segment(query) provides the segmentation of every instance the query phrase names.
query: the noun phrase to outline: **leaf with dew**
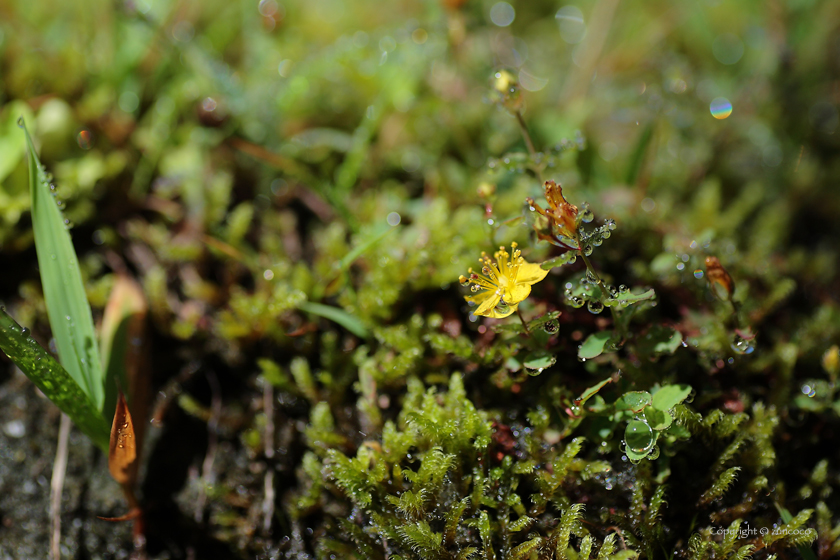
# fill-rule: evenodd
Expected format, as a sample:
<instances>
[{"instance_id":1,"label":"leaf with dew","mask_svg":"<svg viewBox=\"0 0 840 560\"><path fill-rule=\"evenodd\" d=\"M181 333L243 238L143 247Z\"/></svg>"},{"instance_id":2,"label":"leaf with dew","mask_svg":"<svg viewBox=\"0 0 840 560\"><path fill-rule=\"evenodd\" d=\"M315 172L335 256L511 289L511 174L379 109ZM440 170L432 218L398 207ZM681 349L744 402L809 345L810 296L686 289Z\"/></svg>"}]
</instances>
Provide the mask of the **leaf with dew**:
<instances>
[{"instance_id":1,"label":"leaf with dew","mask_svg":"<svg viewBox=\"0 0 840 560\"><path fill-rule=\"evenodd\" d=\"M109 430L107 422L93 402L82 390L63 367L20 326L4 310L0 308L0 348L20 369L57 407L68 415L84 434L90 437L93 442L104 451L108 448Z\"/></svg>"},{"instance_id":2,"label":"leaf with dew","mask_svg":"<svg viewBox=\"0 0 840 560\"><path fill-rule=\"evenodd\" d=\"M104 400L103 373L91 312L83 284L78 261L65 220L54 199L50 178L38 159L32 139L21 119L29 153L28 157L32 203L32 221L37 257L50 324L58 349L59 358L66 371L84 392L97 410L102 411Z\"/></svg>"}]
</instances>

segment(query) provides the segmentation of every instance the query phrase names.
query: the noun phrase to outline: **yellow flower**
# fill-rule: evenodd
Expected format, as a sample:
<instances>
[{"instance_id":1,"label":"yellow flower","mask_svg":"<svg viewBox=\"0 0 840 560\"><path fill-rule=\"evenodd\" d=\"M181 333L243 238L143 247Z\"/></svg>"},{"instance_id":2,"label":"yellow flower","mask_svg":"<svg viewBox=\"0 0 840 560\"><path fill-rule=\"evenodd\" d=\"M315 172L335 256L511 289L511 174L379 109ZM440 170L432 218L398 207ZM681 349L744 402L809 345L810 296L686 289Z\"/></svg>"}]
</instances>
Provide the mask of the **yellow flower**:
<instances>
[{"instance_id":1,"label":"yellow flower","mask_svg":"<svg viewBox=\"0 0 840 560\"><path fill-rule=\"evenodd\" d=\"M466 300L475 303L478 307L473 313L478 316L497 318L506 317L516 311L518 304L528 297L532 285L544 279L548 272L536 264L528 263L521 255L521 251L517 249L517 243L511 243L512 257L503 246L494 254L495 261L490 259L483 251L479 261L483 264L481 274L474 272L471 267L468 272L469 276L460 276L459 281L465 285L471 285L471 290L476 296L466 296Z\"/></svg>"}]
</instances>

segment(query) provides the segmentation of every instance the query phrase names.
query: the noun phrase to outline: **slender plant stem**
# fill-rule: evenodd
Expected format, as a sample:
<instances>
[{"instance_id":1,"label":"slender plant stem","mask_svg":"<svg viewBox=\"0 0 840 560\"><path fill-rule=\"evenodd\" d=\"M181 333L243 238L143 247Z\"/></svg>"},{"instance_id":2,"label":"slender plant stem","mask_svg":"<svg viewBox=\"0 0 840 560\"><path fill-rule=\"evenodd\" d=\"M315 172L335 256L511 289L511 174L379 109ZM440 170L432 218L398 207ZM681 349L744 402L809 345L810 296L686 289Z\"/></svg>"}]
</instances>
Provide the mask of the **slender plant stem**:
<instances>
[{"instance_id":1,"label":"slender plant stem","mask_svg":"<svg viewBox=\"0 0 840 560\"><path fill-rule=\"evenodd\" d=\"M50 550L52 560L60 560L61 520L61 501L68 457L68 442L71 423L69 416L62 413L60 422L58 442L51 481L50 515L52 523Z\"/></svg>"},{"instance_id":2,"label":"slender plant stem","mask_svg":"<svg viewBox=\"0 0 840 560\"><path fill-rule=\"evenodd\" d=\"M536 155L536 151L520 109L515 112L516 118L525 142L528 151L531 156Z\"/></svg>"},{"instance_id":3,"label":"slender plant stem","mask_svg":"<svg viewBox=\"0 0 840 560\"><path fill-rule=\"evenodd\" d=\"M529 154L534 161L537 153L526 124L520 109L514 113ZM537 165L535 161L532 168L534 172L541 184L544 184L544 179L542 173L542 166Z\"/></svg>"},{"instance_id":4,"label":"slender plant stem","mask_svg":"<svg viewBox=\"0 0 840 560\"><path fill-rule=\"evenodd\" d=\"M263 530L267 535L270 531L274 513L275 492L274 483L274 462L273 464L274 450L275 430L273 405L274 395L273 387L270 382L265 382L263 390L263 409L266 419L266 423L264 433L264 452L266 459L266 473L264 481L264 498L262 510L263 516Z\"/></svg>"},{"instance_id":5,"label":"slender plant stem","mask_svg":"<svg viewBox=\"0 0 840 560\"><path fill-rule=\"evenodd\" d=\"M516 312L525 330L526 335L530 337L530 331L524 318L519 308L517 306Z\"/></svg>"},{"instance_id":6,"label":"slender plant stem","mask_svg":"<svg viewBox=\"0 0 840 560\"><path fill-rule=\"evenodd\" d=\"M587 269L595 279L601 291L601 297L599 298L601 302L607 297L608 291L606 285L592 265L587 256L583 253L582 249L577 252L582 258ZM616 311L613 306L609 306L610 311L612 316L614 325L618 328L621 328ZM580 236L577 237L578 243L580 246Z\"/></svg>"}]
</instances>

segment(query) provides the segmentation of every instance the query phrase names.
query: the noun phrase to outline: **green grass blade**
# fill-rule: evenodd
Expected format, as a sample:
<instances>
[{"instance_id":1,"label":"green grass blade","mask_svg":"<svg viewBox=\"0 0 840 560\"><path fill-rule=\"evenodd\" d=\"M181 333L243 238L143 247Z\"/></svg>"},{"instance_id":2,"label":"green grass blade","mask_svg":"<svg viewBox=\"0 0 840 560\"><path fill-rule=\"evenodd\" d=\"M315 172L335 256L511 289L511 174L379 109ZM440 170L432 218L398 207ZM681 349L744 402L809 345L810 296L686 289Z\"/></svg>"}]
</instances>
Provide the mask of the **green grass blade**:
<instances>
[{"instance_id":1,"label":"green grass blade","mask_svg":"<svg viewBox=\"0 0 840 560\"><path fill-rule=\"evenodd\" d=\"M2 309L0 309L0 348L43 393L60 409L67 414L82 431L91 438L98 447L107 453L111 427L94 404L75 382L64 368L54 360L46 350L42 347Z\"/></svg>"},{"instance_id":2,"label":"green grass blade","mask_svg":"<svg viewBox=\"0 0 840 560\"><path fill-rule=\"evenodd\" d=\"M69 374L88 396L97 409L101 411L104 401L103 376L91 312L84 288L76 254L63 217L52 195L49 179L44 168L39 161L31 138L27 129L23 126L29 153L30 188L32 200L32 219L36 250L47 310L53 334L56 340L60 361Z\"/></svg>"},{"instance_id":3,"label":"green grass blade","mask_svg":"<svg viewBox=\"0 0 840 560\"><path fill-rule=\"evenodd\" d=\"M628 167L625 181L627 185L635 185L643 166L647 152L653 136L654 128L652 123L646 126L643 130L635 147Z\"/></svg>"},{"instance_id":4,"label":"green grass blade","mask_svg":"<svg viewBox=\"0 0 840 560\"><path fill-rule=\"evenodd\" d=\"M812 548L807 545L798 545L797 547L801 555L804 560L817 560ZM774 503L784 524L788 523L794 518L788 510L777 503Z\"/></svg>"},{"instance_id":5,"label":"green grass blade","mask_svg":"<svg viewBox=\"0 0 840 560\"><path fill-rule=\"evenodd\" d=\"M310 302L305 302L299 305L299 310L309 313L320 316L333 321L359 337L364 339L368 337L369 333L360 320L356 317L339 308L318 303Z\"/></svg>"}]
</instances>

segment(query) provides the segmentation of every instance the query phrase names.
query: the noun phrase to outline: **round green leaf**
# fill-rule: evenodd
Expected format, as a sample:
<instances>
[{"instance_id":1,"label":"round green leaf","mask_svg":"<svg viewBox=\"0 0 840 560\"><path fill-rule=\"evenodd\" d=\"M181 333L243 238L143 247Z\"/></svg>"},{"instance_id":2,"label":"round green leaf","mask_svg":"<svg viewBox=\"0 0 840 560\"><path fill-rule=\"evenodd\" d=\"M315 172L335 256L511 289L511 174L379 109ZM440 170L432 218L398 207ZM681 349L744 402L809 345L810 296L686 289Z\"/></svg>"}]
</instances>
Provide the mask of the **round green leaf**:
<instances>
[{"instance_id":1,"label":"round green leaf","mask_svg":"<svg viewBox=\"0 0 840 560\"><path fill-rule=\"evenodd\" d=\"M633 392L628 392L616 401L615 405L616 411L622 411L629 410L635 412L639 412L651 404L651 394L645 391L637 391Z\"/></svg>"},{"instance_id":2,"label":"round green leaf","mask_svg":"<svg viewBox=\"0 0 840 560\"><path fill-rule=\"evenodd\" d=\"M646 407L644 411L645 418L652 429L658 431L666 430L672 423L673 419L671 415L667 412L654 407Z\"/></svg>"},{"instance_id":3,"label":"round green leaf","mask_svg":"<svg viewBox=\"0 0 840 560\"><path fill-rule=\"evenodd\" d=\"M692 390L690 386L683 384L677 385L667 385L663 387L653 395L652 403L654 407L662 411L669 410L678 404L682 402L688 397Z\"/></svg>"}]
</instances>

